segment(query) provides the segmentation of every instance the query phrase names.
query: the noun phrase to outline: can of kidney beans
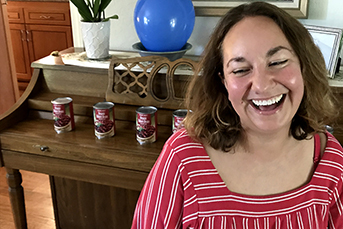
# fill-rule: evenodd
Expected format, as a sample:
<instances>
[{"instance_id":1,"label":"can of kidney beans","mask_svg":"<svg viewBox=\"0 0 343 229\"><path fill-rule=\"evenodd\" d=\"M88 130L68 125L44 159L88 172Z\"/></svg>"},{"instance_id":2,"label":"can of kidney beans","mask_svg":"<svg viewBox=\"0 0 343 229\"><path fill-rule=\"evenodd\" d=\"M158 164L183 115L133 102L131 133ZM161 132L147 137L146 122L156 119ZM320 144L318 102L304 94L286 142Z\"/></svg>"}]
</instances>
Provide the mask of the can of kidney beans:
<instances>
[{"instance_id":1,"label":"can of kidney beans","mask_svg":"<svg viewBox=\"0 0 343 229\"><path fill-rule=\"evenodd\" d=\"M115 121L114 104L111 102L99 102L94 105L93 108L94 127L95 131L95 136L99 139L115 136Z\"/></svg>"},{"instance_id":2,"label":"can of kidney beans","mask_svg":"<svg viewBox=\"0 0 343 229\"><path fill-rule=\"evenodd\" d=\"M172 129L173 133L182 128L183 126L182 122L186 116L187 114L187 110L185 109L180 109L173 112L172 126Z\"/></svg>"},{"instance_id":3,"label":"can of kidney beans","mask_svg":"<svg viewBox=\"0 0 343 229\"><path fill-rule=\"evenodd\" d=\"M136 111L136 138L137 140L140 144L151 143L155 142L157 139L157 108L152 106L141 106L143 107L139 107Z\"/></svg>"},{"instance_id":4,"label":"can of kidney beans","mask_svg":"<svg viewBox=\"0 0 343 229\"><path fill-rule=\"evenodd\" d=\"M59 134L60 133L67 132L73 130L75 126L74 118L73 107L72 99L68 97L63 97L61 98L57 98L51 101L51 102L53 106L53 111L54 127L55 131Z\"/></svg>"}]
</instances>

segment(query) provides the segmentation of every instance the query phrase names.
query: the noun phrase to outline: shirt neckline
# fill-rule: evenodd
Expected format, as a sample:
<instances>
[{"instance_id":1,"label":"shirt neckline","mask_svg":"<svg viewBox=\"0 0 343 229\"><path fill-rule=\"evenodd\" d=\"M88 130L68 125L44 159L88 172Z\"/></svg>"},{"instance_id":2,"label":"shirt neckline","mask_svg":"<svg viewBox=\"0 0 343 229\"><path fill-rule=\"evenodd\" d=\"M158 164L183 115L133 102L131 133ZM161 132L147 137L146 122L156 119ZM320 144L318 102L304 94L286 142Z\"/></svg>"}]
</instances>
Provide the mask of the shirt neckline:
<instances>
[{"instance_id":1,"label":"shirt neckline","mask_svg":"<svg viewBox=\"0 0 343 229\"><path fill-rule=\"evenodd\" d=\"M255 199L277 198L279 198L290 195L296 193L300 193L308 189L314 182L314 174L316 173L317 169L319 163L321 158L319 157L321 156L320 149L321 151L320 142L320 138L319 134L316 134L312 137L314 137L314 156L313 154L314 170L312 176L309 182L299 187L285 192L273 194L265 195L253 195L243 194L231 191L226 185L222 178L219 174L219 173L213 164L209 156L206 151L205 147L202 144L203 151L206 155L208 158L212 168L216 171L216 176L218 176L220 180L223 184L225 184L225 188L227 191L229 195L231 195L244 198ZM326 135L327 137L327 133L325 133Z\"/></svg>"}]
</instances>

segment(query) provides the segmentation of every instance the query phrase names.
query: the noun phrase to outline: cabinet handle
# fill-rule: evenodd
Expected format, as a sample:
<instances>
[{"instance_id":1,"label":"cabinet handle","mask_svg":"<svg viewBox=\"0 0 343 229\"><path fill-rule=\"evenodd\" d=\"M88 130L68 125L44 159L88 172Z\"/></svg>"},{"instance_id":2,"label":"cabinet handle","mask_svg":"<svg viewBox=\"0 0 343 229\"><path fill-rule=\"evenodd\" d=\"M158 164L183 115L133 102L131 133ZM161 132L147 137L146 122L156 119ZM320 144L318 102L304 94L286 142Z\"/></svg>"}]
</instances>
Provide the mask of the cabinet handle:
<instances>
[{"instance_id":1,"label":"cabinet handle","mask_svg":"<svg viewBox=\"0 0 343 229\"><path fill-rule=\"evenodd\" d=\"M26 29L27 39L26 38L27 42L30 42L31 41L30 37L31 39L31 33L28 29L27 31Z\"/></svg>"},{"instance_id":2,"label":"cabinet handle","mask_svg":"<svg viewBox=\"0 0 343 229\"><path fill-rule=\"evenodd\" d=\"M21 34L21 39L22 41L26 41L25 31L24 30L20 30Z\"/></svg>"},{"instance_id":3,"label":"cabinet handle","mask_svg":"<svg viewBox=\"0 0 343 229\"><path fill-rule=\"evenodd\" d=\"M51 17L52 16L41 15L40 18L43 19L50 19Z\"/></svg>"},{"instance_id":4,"label":"cabinet handle","mask_svg":"<svg viewBox=\"0 0 343 229\"><path fill-rule=\"evenodd\" d=\"M33 145L34 148L38 148L43 152L48 152L49 151L49 147L45 145Z\"/></svg>"},{"instance_id":5,"label":"cabinet handle","mask_svg":"<svg viewBox=\"0 0 343 229\"><path fill-rule=\"evenodd\" d=\"M40 149L42 152L48 151L49 149L49 147L47 146L41 146Z\"/></svg>"}]
</instances>

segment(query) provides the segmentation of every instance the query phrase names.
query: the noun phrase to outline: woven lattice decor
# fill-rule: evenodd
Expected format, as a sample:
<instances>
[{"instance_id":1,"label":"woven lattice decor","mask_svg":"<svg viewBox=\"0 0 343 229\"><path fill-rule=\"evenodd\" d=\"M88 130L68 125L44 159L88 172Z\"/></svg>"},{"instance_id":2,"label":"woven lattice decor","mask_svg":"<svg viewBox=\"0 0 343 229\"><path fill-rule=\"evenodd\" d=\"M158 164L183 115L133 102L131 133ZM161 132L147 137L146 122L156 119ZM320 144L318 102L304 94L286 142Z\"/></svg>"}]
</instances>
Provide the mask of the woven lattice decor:
<instances>
[{"instance_id":1,"label":"woven lattice decor","mask_svg":"<svg viewBox=\"0 0 343 229\"><path fill-rule=\"evenodd\" d=\"M134 105L145 106L152 105L157 107L175 109L179 108L183 101L186 87L194 72L197 62L189 59L182 58L171 62L166 57L151 56L147 57L142 57L123 59L112 57L109 74L109 85L106 94L106 100L116 103L122 103Z\"/></svg>"}]
</instances>

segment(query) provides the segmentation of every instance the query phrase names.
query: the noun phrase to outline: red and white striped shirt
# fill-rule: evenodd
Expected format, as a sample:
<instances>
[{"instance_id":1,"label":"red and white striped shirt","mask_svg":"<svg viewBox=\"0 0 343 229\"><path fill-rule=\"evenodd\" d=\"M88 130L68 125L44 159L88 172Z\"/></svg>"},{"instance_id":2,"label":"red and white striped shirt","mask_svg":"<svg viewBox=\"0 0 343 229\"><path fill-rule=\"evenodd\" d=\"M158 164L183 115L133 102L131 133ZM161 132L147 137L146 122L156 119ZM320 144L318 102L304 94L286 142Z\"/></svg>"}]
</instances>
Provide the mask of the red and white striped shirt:
<instances>
[{"instance_id":1,"label":"red and white striped shirt","mask_svg":"<svg viewBox=\"0 0 343 229\"><path fill-rule=\"evenodd\" d=\"M343 229L343 148L331 134L327 133L328 139L324 154L320 160L315 159L316 167L311 182L297 189L285 193L266 196L251 196L230 192L214 167L202 144L193 141L187 134L184 129L175 133L166 143L147 179L137 204L132 226L132 229L184 228L215 229L222 229L226 228L235 229L320 229ZM320 156L320 143L319 136L315 135L315 158Z\"/></svg>"}]
</instances>

